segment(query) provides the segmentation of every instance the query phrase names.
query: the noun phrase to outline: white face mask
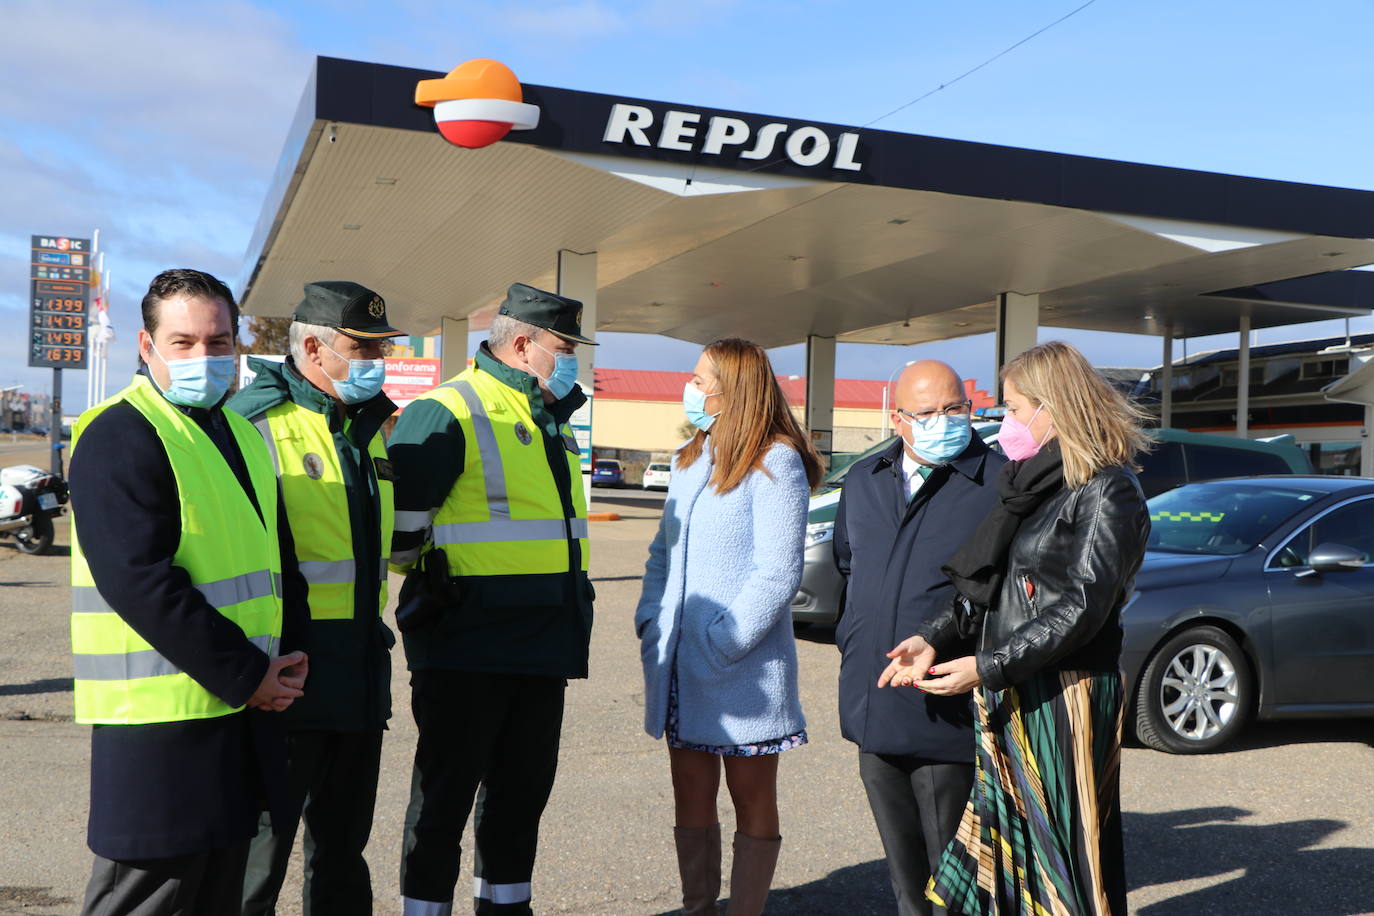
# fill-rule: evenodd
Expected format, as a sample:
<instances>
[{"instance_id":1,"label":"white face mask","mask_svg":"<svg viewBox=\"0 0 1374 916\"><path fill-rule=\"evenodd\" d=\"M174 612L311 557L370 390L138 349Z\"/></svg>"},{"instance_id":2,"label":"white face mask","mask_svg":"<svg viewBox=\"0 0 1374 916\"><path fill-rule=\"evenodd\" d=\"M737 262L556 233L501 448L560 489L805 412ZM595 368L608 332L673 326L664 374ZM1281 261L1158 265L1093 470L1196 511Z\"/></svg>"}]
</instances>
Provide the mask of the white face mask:
<instances>
[{"instance_id":1,"label":"white face mask","mask_svg":"<svg viewBox=\"0 0 1374 916\"><path fill-rule=\"evenodd\" d=\"M236 361L234 355L218 356L204 356L167 360L150 341L151 352L167 367L170 383L162 393L172 403L188 407L209 408L218 403L228 391L235 375Z\"/></svg>"},{"instance_id":2,"label":"white face mask","mask_svg":"<svg viewBox=\"0 0 1374 916\"><path fill-rule=\"evenodd\" d=\"M340 400L347 404L361 403L374 397L382 390L386 374L385 359L351 359L344 356L322 341L317 341L320 345L348 364L349 368L344 379L336 379L325 370L325 374L329 377Z\"/></svg>"}]
</instances>

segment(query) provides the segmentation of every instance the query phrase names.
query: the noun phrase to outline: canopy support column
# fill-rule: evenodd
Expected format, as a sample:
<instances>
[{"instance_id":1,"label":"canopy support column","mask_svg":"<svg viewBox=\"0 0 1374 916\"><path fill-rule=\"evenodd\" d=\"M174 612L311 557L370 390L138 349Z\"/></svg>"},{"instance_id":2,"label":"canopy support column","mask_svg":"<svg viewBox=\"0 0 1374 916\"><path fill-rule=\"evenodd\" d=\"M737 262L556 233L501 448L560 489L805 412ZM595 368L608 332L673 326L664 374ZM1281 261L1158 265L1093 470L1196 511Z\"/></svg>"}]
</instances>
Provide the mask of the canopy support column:
<instances>
[{"instance_id":1,"label":"canopy support column","mask_svg":"<svg viewBox=\"0 0 1374 916\"><path fill-rule=\"evenodd\" d=\"M1361 448L1361 460L1359 472L1361 476L1374 476L1374 405L1366 404L1363 409L1363 424Z\"/></svg>"},{"instance_id":2,"label":"canopy support column","mask_svg":"<svg viewBox=\"0 0 1374 916\"><path fill-rule=\"evenodd\" d=\"M1002 388L1001 373L1006 364L1020 354L1036 345L1039 326L1039 294L1024 294L1012 292L999 293L997 309L996 350L996 376L994 389L999 404L1002 399Z\"/></svg>"},{"instance_id":3,"label":"canopy support column","mask_svg":"<svg viewBox=\"0 0 1374 916\"><path fill-rule=\"evenodd\" d=\"M580 301L583 305L580 326L583 336L595 341L597 324L597 278L598 252L577 252L567 249L560 249L558 255L556 292L560 295ZM583 345L577 348L578 366L578 383L588 400L569 420L580 450L584 493L588 506L591 500L592 444L592 419L595 388L595 347Z\"/></svg>"},{"instance_id":4,"label":"canopy support column","mask_svg":"<svg viewBox=\"0 0 1374 916\"><path fill-rule=\"evenodd\" d=\"M1240 317L1239 334L1236 421L1236 437L1241 438L1248 438L1248 420L1250 385L1250 371L1251 317L1247 314Z\"/></svg>"},{"instance_id":5,"label":"canopy support column","mask_svg":"<svg viewBox=\"0 0 1374 916\"><path fill-rule=\"evenodd\" d=\"M833 448L833 433L836 338L809 335L807 339L806 360L806 426L810 433L812 442L828 468Z\"/></svg>"},{"instance_id":6,"label":"canopy support column","mask_svg":"<svg viewBox=\"0 0 1374 916\"><path fill-rule=\"evenodd\" d=\"M1160 425L1162 429L1172 426L1173 372L1173 328L1172 322L1166 322L1163 337L1163 348L1160 381Z\"/></svg>"},{"instance_id":7,"label":"canopy support column","mask_svg":"<svg viewBox=\"0 0 1374 916\"><path fill-rule=\"evenodd\" d=\"M444 317L441 322L440 355L440 370L441 380L446 380L463 371L469 357L468 348L469 320L465 318L456 318Z\"/></svg>"}]
</instances>

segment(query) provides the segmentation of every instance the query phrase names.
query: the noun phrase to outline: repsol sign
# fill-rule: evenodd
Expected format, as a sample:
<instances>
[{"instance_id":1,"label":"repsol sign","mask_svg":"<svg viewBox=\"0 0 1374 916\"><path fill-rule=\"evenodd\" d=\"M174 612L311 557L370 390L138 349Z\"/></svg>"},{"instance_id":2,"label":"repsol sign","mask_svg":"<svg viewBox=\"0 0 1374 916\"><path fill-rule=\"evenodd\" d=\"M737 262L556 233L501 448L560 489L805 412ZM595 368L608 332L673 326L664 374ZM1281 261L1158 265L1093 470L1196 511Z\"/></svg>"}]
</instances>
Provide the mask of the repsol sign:
<instances>
[{"instance_id":1,"label":"repsol sign","mask_svg":"<svg viewBox=\"0 0 1374 916\"><path fill-rule=\"evenodd\" d=\"M814 125L795 126L782 122L767 122L756 127L741 118L668 108L660 113L646 106L627 103L614 103L606 120L602 142L742 160L777 161L785 159L800 167L860 171L864 166L858 159L859 134L854 132L831 132Z\"/></svg>"}]
</instances>

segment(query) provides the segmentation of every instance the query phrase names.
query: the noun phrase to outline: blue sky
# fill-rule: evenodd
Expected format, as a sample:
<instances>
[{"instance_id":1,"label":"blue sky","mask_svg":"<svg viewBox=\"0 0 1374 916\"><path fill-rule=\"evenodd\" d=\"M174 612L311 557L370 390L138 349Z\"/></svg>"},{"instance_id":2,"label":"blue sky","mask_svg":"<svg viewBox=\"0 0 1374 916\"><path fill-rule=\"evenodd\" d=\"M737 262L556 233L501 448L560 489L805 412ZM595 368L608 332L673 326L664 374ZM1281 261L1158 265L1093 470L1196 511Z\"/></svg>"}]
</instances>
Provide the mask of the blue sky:
<instances>
[{"instance_id":1,"label":"blue sky","mask_svg":"<svg viewBox=\"0 0 1374 916\"><path fill-rule=\"evenodd\" d=\"M320 54L446 70L476 55L504 60L527 82L849 124L863 124L943 83L1075 8L1082 0L1013 0L847 3L829 0L763 4L731 0L613 2L609 0L510 0L496 4L431 0L175 3L6 0L0 43L0 122L0 321L17 332L0 336L0 382L46 391L51 373L26 368L21 334L26 317L28 235L35 233L83 235L100 226L113 278L113 315L120 337L112 356L111 389L132 364L138 301L150 277L167 266L194 266L235 277L314 55ZM1368 50L1374 7L1368 0L1330 0L1321 4L1243 0L1208 2L1098 0L1076 15L968 78L879 123L885 129L1320 184L1374 189L1374 128L1364 99L1374 79L1374 57ZM915 348L840 347L840 375L882 377L907 359L935 355L985 383L992 367L992 341L985 336ZM605 335L598 365L645 369L694 362L696 346L635 335ZM1049 331L1078 344L1098 364L1152 365L1160 359L1156 338ZM1341 332L1331 323L1262 333L1263 341ZM801 372L800 346L774 351L779 372ZM68 373L67 408L84 400L84 373ZM1188 342L1189 350L1235 344L1233 337ZM1355 330L1374 330L1374 319L1359 319Z\"/></svg>"}]
</instances>

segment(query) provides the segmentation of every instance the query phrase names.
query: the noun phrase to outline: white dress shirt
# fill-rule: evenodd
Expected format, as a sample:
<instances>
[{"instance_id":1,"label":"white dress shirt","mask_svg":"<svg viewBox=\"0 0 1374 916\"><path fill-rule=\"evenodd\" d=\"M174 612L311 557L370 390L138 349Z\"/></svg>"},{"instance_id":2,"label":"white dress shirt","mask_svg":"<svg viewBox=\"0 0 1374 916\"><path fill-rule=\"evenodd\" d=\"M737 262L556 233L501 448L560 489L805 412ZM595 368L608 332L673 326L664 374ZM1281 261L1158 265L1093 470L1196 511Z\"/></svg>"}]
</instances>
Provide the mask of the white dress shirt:
<instances>
[{"instance_id":1,"label":"white dress shirt","mask_svg":"<svg viewBox=\"0 0 1374 916\"><path fill-rule=\"evenodd\" d=\"M902 457L902 471L909 503L924 482L923 469L927 475L934 470L933 466L924 465L913 459L903 448Z\"/></svg>"}]
</instances>

